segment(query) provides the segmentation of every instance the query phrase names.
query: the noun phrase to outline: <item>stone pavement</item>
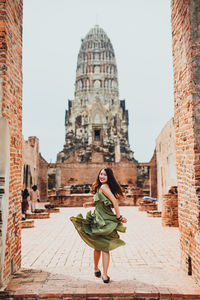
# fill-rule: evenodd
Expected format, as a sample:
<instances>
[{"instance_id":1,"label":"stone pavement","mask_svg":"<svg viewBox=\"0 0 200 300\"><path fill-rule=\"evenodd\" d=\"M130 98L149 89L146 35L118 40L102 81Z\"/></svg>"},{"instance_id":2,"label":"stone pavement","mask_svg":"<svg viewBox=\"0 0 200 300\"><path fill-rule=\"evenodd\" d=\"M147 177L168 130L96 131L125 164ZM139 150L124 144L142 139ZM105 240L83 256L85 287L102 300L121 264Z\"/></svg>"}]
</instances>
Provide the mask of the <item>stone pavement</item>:
<instances>
[{"instance_id":1,"label":"stone pavement","mask_svg":"<svg viewBox=\"0 0 200 300\"><path fill-rule=\"evenodd\" d=\"M101 279L95 278L93 274L93 250L86 245L78 235L69 219L70 216L76 215L81 211L84 216L89 209L79 208L61 208L59 213L51 214L50 219L35 220L35 228L27 229L23 229L22 234L22 270L14 275L7 287L7 292L14 297L20 299L27 297L31 299L76 299L80 298L95 299L183 299L200 299L200 288L194 283L193 279L181 270L179 264L180 257L179 244L179 233L178 228L162 228L160 218L149 218L145 212L139 212L137 207L120 207L121 213L128 218L127 229L127 233L121 234L121 238L126 242L126 246L121 247L112 251L109 272L111 279L110 284L104 284Z\"/></svg>"}]
</instances>

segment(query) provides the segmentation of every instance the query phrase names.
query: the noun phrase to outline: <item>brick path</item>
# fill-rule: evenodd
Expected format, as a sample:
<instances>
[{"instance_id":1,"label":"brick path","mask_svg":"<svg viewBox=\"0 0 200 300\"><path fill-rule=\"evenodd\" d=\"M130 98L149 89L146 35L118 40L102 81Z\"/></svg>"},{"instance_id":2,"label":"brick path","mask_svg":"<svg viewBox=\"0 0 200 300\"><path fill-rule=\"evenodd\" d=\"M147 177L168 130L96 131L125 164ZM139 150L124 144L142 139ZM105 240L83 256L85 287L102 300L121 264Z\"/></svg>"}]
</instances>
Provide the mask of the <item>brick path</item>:
<instances>
[{"instance_id":1,"label":"brick path","mask_svg":"<svg viewBox=\"0 0 200 300\"><path fill-rule=\"evenodd\" d=\"M142 299L183 299L184 295L190 297L186 299L200 299L200 289L193 281L191 277L186 275L179 267L179 233L177 228L162 228L160 218L149 218L145 212L139 212L137 207L121 207L121 213L128 218L127 234L121 234L121 238L126 241L126 246L121 247L112 251L109 273L111 280L109 285L104 284L101 279L98 279L93 276L93 250L86 245L80 238L69 219L70 216L75 215L80 212L84 214L90 209L78 208L61 208L59 213L51 214L50 219L35 220L35 228L22 230L22 271L16 274L7 287L7 290L16 297L37 297L45 299L51 296L55 299L69 299L74 295L83 297L87 294L89 299L100 299L100 295L118 297L116 296L132 299L134 295L146 297Z\"/></svg>"}]
</instances>

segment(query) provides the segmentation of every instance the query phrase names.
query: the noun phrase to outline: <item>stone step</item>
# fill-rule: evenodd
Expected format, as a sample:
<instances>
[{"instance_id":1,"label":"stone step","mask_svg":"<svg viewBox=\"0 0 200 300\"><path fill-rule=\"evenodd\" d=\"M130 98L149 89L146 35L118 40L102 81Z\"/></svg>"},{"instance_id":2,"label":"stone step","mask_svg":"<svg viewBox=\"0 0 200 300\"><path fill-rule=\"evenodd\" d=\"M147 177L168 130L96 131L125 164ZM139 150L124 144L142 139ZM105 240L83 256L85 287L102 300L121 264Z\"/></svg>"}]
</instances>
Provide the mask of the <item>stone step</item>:
<instances>
[{"instance_id":1,"label":"stone step","mask_svg":"<svg viewBox=\"0 0 200 300\"><path fill-rule=\"evenodd\" d=\"M200 300L200 295L189 294L171 293L164 288L165 292L153 291L145 291L144 287L138 289L142 291L135 291L129 288L128 293L125 286L124 292L120 292L119 289L115 291L115 289L111 288L109 293L109 287L102 287L101 290L98 288L90 288L91 292L86 292L86 289L82 287L83 288L78 288L73 291L68 290L63 292L53 292L49 291L38 293L36 291L18 291L13 293L11 290L10 292L4 291L0 291L0 299L5 299L10 300L17 299L22 300L29 299L33 300L35 299L40 300L38 299L49 300L47 299L56 300L62 299L70 300L74 299L81 300L86 300L84 299L93 300L124 300L161 300L159 299L168 300L182 300L180 299Z\"/></svg>"},{"instance_id":2,"label":"stone step","mask_svg":"<svg viewBox=\"0 0 200 300\"><path fill-rule=\"evenodd\" d=\"M29 213L31 214L26 214L26 219L43 219L50 218L50 214L48 213Z\"/></svg>"},{"instance_id":3,"label":"stone step","mask_svg":"<svg viewBox=\"0 0 200 300\"><path fill-rule=\"evenodd\" d=\"M153 203L147 203L149 204L145 203L143 205L143 203L139 205L139 211L153 211L157 210L157 204Z\"/></svg>"},{"instance_id":4,"label":"stone step","mask_svg":"<svg viewBox=\"0 0 200 300\"><path fill-rule=\"evenodd\" d=\"M35 209L35 213L45 213L46 211L47 210L43 208L41 209L40 207L39 209Z\"/></svg>"},{"instance_id":5,"label":"stone step","mask_svg":"<svg viewBox=\"0 0 200 300\"><path fill-rule=\"evenodd\" d=\"M148 218L149 217L161 217L161 211L154 210L156 211L147 211Z\"/></svg>"},{"instance_id":6,"label":"stone step","mask_svg":"<svg viewBox=\"0 0 200 300\"><path fill-rule=\"evenodd\" d=\"M56 213L60 212L60 209L56 208L49 208L51 209L46 208L44 209L37 209L36 208L35 213Z\"/></svg>"},{"instance_id":7,"label":"stone step","mask_svg":"<svg viewBox=\"0 0 200 300\"><path fill-rule=\"evenodd\" d=\"M34 228L34 220L23 220L22 223L22 228Z\"/></svg>"},{"instance_id":8,"label":"stone step","mask_svg":"<svg viewBox=\"0 0 200 300\"><path fill-rule=\"evenodd\" d=\"M58 208L49 208L51 209L46 209L46 212L51 213L59 213L60 211L60 209Z\"/></svg>"}]
</instances>

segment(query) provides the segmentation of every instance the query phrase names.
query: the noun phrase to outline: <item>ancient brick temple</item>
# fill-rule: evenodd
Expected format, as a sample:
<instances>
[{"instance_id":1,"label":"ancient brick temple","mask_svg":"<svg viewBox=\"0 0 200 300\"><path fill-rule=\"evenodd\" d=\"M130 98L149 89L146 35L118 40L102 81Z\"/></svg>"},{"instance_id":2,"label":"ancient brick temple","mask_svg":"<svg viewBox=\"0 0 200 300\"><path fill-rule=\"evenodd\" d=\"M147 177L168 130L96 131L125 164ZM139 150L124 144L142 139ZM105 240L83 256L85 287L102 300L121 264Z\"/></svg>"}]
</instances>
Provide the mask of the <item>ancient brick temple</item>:
<instances>
[{"instance_id":1,"label":"ancient brick temple","mask_svg":"<svg viewBox=\"0 0 200 300\"><path fill-rule=\"evenodd\" d=\"M200 192L200 82L200 2L195 0L171 0L174 83L174 102L175 106L174 123L176 138L176 153L179 225L181 246L181 265L196 281L200 286L200 258L199 254L200 242L200 212L199 208ZM8 281L12 273L19 269L21 265L21 199L22 177L22 94L22 14L23 0L0 0L1 23L0 28L0 83L1 87L0 100L0 198L1 205L0 210L0 287L4 286ZM62 183L66 174L61 172L64 164L69 178L74 183L77 172L75 163L69 164L71 159L77 162L77 167L80 172L79 176L86 177L86 172L81 172L93 166L97 168L99 163L85 162L80 163L76 160L81 158L80 151L74 151L66 144L63 153L59 154L58 161L68 161L68 163L57 162L48 172L56 174L58 185ZM107 162L109 164L115 164L119 176L128 182L127 166L132 166L135 171L139 167L142 172L148 165L139 166L133 160L129 148L123 148L123 142L117 140L118 144L116 148L117 155L113 156L116 161L120 156L121 162ZM104 72L97 72L92 76L101 75L92 81L87 81L85 76L79 86L84 89L98 87L99 91L105 86L116 89L117 80L114 84L115 86L111 87L112 78L107 76L107 79L103 77ZM103 122L98 121L94 127L88 143L92 139L99 143L107 135L103 131ZM104 105L99 96L97 103L104 113L99 114L99 121L103 116L110 118L106 110L109 106ZM125 110L121 107L122 112L116 122L122 122L121 131L126 130L123 124L127 122ZM107 157L103 146L101 158ZM96 69L98 71L99 66L101 71L103 64L99 64ZM68 109L67 121L69 119L70 109ZM83 105L85 98L80 99ZM85 124L81 117L81 124ZM73 107L72 101L68 103ZM110 100L116 101L117 97ZM117 133L120 138L122 133ZM80 130L80 125L76 125ZM71 165L71 169L66 168ZM69 148L72 155L70 156ZM124 140L125 135L122 134ZM122 149L127 149L127 152Z\"/></svg>"},{"instance_id":2,"label":"ancient brick temple","mask_svg":"<svg viewBox=\"0 0 200 300\"><path fill-rule=\"evenodd\" d=\"M153 181L155 170L153 166L155 159L150 163L144 164L139 164L134 158L128 142L128 112L125 106L125 100L119 100L119 94L117 68L113 46L105 31L96 24L88 33L82 41L77 62L74 100L68 100L68 107L65 118L65 144L63 149L57 156L57 160L56 164L51 164L48 169L49 183L49 190L56 189L56 193L53 193L50 198L53 202L59 205L72 206L82 205L83 201L84 195L73 198L72 194L88 193L90 186L97 176L99 170L105 166L111 167L120 183L125 186L130 197L124 204L129 205L136 203L138 198L148 194L156 193L155 182Z\"/></svg>"},{"instance_id":3,"label":"ancient brick temple","mask_svg":"<svg viewBox=\"0 0 200 300\"><path fill-rule=\"evenodd\" d=\"M75 96L74 100L68 100L68 109L66 112L65 120L66 132L64 150L58 154L57 162L75 161L80 162L119 162L123 160L133 161L133 153L130 149L128 141L128 112L125 107L125 100L119 100L117 68L113 46L105 31L97 25L91 29L83 40L79 52L76 73L75 92Z\"/></svg>"}]
</instances>

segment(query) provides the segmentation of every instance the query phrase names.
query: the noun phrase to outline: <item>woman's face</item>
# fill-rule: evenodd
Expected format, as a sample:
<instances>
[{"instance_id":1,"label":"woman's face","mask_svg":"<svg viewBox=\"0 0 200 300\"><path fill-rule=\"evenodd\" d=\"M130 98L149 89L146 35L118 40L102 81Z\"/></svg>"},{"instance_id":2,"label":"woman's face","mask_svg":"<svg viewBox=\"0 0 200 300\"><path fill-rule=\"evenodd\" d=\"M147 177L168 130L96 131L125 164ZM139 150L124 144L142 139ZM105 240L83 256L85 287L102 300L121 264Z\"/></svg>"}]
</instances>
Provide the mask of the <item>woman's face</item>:
<instances>
[{"instance_id":1,"label":"woman's face","mask_svg":"<svg viewBox=\"0 0 200 300\"><path fill-rule=\"evenodd\" d=\"M103 169L102 169L99 175L99 179L101 183L101 184L105 184L107 182L108 178L108 177L105 170Z\"/></svg>"}]
</instances>

